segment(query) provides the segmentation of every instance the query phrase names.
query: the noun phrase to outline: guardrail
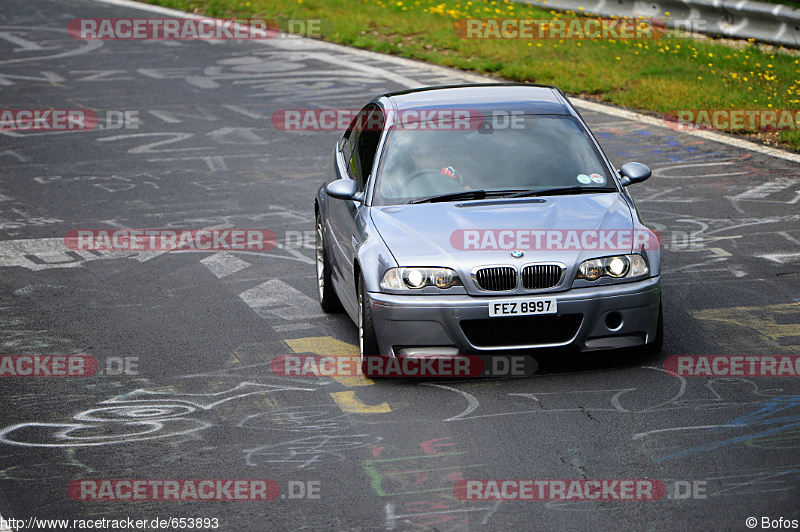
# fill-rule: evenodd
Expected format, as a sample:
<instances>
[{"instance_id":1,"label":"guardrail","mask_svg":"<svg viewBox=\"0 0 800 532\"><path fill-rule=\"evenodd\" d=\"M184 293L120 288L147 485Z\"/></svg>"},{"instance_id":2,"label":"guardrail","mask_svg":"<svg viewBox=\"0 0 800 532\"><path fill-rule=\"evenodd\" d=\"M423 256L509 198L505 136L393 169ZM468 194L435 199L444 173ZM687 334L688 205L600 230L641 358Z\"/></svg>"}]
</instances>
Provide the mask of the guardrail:
<instances>
[{"instance_id":1,"label":"guardrail","mask_svg":"<svg viewBox=\"0 0 800 532\"><path fill-rule=\"evenodd\" d=\"M749 39L796 48L800 48L800 9L793 9L786 5L755 2L747 0L735 1L711 0L661 0L650 2L626 0L536 0L525 2L545 9L568 10L607 17L632 17L663 20L668 27L703 34L741 39Z\"/></svg>"}]
</instances>

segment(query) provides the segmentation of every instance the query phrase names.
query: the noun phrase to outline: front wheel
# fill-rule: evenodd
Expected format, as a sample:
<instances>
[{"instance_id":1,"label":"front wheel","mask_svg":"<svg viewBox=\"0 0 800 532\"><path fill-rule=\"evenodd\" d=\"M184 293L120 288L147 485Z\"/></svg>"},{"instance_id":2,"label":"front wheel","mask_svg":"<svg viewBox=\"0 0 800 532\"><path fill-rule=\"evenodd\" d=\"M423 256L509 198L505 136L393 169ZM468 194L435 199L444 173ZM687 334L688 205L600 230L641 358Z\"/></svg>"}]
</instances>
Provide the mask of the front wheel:
<instances>
[{"instance_id":1,"label":"front wheel","mask_svg":"<svg viewBox=\"0 0 800 532\"><path fill-rule=\"evenodd\" d=\"M331 269L324 243L323 228L321 214L316 214L316 236L315 240L316 260L316 273L320 305L323 311L328 313L340 311L342 307L341 303L333 287L331 280Z\"/></svg>"},{"instance_id":2,"label":"front wheel","mask_svg":"<svg viewBox=\"0 0 800 532\"><path fill-rule=\"evenodd\" d=\"M364 282L363 277L359 276L357 297L358 301L358 322L359 344L360 360L362 372L366 377L375 377L380 376L374 367L370 368L369 360L380 356L378 344L371 312L371 306Z\"/></svg>"}]
</instances>

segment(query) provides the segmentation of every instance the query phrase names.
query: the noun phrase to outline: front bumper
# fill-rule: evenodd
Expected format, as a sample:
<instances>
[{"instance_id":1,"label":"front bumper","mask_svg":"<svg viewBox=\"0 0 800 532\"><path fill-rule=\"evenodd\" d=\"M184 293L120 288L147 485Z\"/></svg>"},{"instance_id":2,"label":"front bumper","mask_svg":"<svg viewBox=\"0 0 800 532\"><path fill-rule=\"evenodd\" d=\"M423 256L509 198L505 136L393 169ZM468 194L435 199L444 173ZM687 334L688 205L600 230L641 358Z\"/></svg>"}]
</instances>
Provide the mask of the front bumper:
<instances>
[{"instance_id":1,"label":"front bumper","mask_svg":"<svg viewBox=\"0 0 800 532\"><path fill-rule=\"evenodd\" d=\"M571 346L583 351L641 345L655 340L661 295L660 276L639 281L620 284L609 284L586 288L574 288L567 291L523 296L421 295L400 295L370 292L372 315L381 354L385 356L401 356L409 352L419 353L421 348L430 348L433 353L439 348L456 348L460 354L488 354L500 350L545 348ZM496 299L524 300L533 297L557 297L558 314L517 318L489 318L489 304Z\"/></svg>"}]
</instances>

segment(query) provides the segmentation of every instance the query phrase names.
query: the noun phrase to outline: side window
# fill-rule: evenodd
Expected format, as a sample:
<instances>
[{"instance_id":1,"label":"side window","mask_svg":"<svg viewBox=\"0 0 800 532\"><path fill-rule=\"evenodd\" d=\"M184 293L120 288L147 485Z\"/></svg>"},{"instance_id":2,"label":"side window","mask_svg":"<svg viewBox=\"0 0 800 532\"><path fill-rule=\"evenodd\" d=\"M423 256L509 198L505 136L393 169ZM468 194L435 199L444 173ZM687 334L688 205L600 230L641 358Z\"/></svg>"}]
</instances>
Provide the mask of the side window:
<instances>
[{"instance_id":1,"label":"side window","mask_svg":"<svg viewBox=\"0 0 800 532\"><path fill-rule=\"evenodd\" d=\"M358 145L358 141L361 135L359 131L354 130L351 136L351 151L348 163L348 169L350 174L353 179L357 179L358 175L359 175L358 168L357 150L355 149Z\"/></svg>"},{"instance_id":2,"label":"side window","mask_svg":"<svg viewBox=\"0 0 800 532\"><path fill-rule=\"evenodd\" d=\"M384 127L384 116L379 107L371 106L369 113L366 117L366 121L359 136L356 144L356 148L359 172L357 179L359 192L364 190L375 159L376 153Z\"/></svg>"},{"instance_id":3,"label":"side window","mask_svg":"<svg viewBox=\"0 0 800 532\"><path fill-rule=\"evenodd\" d=\"M341 150L343 156L347 162L349 176L357 181L359 191L364 191L375 158L378 145L384 126L384 116L380 108L374 105L370 105L361 110L351 124L342 141Z\"/></svg>"},{"instance_id":4,"label":"side window","mask_svg":"<svg viewBox=\"0 0 800 532\"><path fill-rule=\"evenodd\" d=\"M349 130L346 134L346 141L343 143L342 154L347 162L349 176L353 179L358 179L359 171L357 150L360 136L361 136L367 110L363 108L356 116L350 126Z\"/></svg>"},{"instance_id":5,"label":"side window","mask_svg":"<svg viewBox=\"0 0 800 532\"><path fill-rule=\"evenodd\" d=\"M352 130L348 129L343 135L341 140L339 149L341 153L344 160L349 163L349 161L352 150L350 139L350 137L352 134ZM352 174L350 177L354 177Z\"/></svg>"}]
</instances>

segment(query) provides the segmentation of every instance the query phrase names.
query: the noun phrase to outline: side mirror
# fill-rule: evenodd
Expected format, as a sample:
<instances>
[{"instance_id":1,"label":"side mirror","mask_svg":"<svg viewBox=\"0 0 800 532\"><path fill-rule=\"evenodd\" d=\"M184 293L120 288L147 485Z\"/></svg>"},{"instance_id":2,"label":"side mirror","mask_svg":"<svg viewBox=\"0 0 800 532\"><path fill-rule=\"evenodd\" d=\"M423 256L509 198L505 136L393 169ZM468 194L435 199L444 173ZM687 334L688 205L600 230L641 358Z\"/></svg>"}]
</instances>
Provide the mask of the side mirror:
<instances>
[{"instance_id":1,"label":"side mirror","mask_svg":"<svg viewBox=\"0 0 800 532\"><path fill-rule=\"evenodd\" d=\"M643 164L635 162L631 162L622 166L618 172L623 176L620 183L624 186L645 181L653 174L650 168Z\"/></svg>"},{"instance_id":2,"label":"side mirror","mask_svg":"<svg viewBox=\"0 0 800 532\"><path fill-rule=\"evenodd\" d=\"M359 202L363 201L361 194L359 194L357 190L358 186L355 180L349 179L338 179L328 184L325 189L326 194L336 199L360 201Z\"/></svg>"}]
</instances>

